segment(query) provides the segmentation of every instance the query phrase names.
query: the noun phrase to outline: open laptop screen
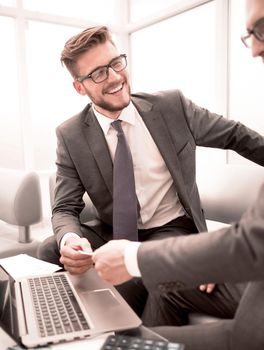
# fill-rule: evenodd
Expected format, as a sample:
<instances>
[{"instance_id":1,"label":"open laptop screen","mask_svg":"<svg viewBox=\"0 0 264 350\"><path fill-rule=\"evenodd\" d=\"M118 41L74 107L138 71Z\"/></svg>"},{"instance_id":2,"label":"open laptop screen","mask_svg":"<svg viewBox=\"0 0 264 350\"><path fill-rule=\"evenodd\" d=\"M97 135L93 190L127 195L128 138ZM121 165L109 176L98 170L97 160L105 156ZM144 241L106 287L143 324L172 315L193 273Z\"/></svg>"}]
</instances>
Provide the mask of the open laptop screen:
<instances>
[{"instance_id":1,"label":"open laptop screen","mask_svg":"<svg viewBox=\"0 0 264 350\"><path fill-rule=\"evenodd\" d=\"M14 279L5 271L0 264L0 326L11 336L19 343L19 335L18 326L17 313L15 293L14 284Z\"/></svg>"}]
</instances>

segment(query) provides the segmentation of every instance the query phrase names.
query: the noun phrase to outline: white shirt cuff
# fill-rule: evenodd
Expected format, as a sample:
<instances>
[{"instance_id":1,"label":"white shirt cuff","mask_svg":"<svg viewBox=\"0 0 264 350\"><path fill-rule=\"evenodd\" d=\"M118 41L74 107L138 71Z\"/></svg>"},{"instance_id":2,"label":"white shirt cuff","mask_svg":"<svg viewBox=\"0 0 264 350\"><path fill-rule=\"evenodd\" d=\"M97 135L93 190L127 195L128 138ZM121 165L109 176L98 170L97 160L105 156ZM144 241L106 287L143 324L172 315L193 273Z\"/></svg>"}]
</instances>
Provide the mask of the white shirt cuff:
<instances>
[{"instance_id":1,"label":"white shirt cuff","mask_svg":"<svg viewBox=\"0 0 264 350\"><path fill-rule=\"evenodd\" d=\"M79 237L76 233L70 232L69 232L65 234L62 238L60 242L60 250L65 244L66 240L70 237Z\"/></svg>"},{"instance_id":2,"label":"white shirt cuff","mask_svg":"<svg viewBox=\"0 0 264 350\"><path fill-rule=\"evenodd\" d=\"M137 255L138 249L141 243L142 242L130 242L126 247L125 249L124 256L125 265L127 270L131 276L136 277L141 277L141 273L138 266Z\"/></svg>"}]
</instances>

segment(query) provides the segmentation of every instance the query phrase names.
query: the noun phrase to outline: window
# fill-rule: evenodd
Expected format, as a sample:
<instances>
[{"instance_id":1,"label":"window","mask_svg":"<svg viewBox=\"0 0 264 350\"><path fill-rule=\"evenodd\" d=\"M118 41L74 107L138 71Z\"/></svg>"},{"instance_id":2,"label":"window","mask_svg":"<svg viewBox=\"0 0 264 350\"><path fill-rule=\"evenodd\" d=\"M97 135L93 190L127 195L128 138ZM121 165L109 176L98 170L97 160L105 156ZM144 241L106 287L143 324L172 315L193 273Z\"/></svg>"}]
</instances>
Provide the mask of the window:
<instances>
[{"instance_id":1,"label":"window","mask_svg":"<svg viewBox=\"0 0 264 350\"><path fill-rule=\"evenodd\" d=\"M215 9L214 2L212 2L148 27L132 33L131 38L132 75L133 91L153 91L178 88L182 90L184 94L198 103L209 108L214 108L215 94L214 86L215 82ZM207 21L203 20L207 17Z\"/></svg>"},{"instance_id":2,"label":"window","mask_svg":"<svg viewBox=\"0 0 264 350\"><path fill-rule=\"evenodd\" d=\"M15 0L0 0L0 6L10 6L11 7L15 5Z\"/></svg>"},{"instance_id":3,"label":"window","mask_svg":"<svg viewBox=\"0 0 264 350\"><path fill-rule=\"evenodd\" d=\"M72 1L58 0L23 0L24 7L29 10L47 13L57 15L78 18L84 19L87 21L89 20L95 23L114 23L117 18L117 11L119 2L116 0L95 0L76 0Z\"/></svg>"},{"instance_id":4,"label":"window","mask_svg":"<svg viewBox=\"0 0 264 350\"><path fill-rule=\"evenodd\" d=\"M142 19L142 18L149 17L154 14L158 14L163 10L169 8L167 7L172 7L172 5L176 5L184 2L181 0L130 0L130 20L133 22Z\"/></svg>"},{"instance_id":5,"label":"window","mask_svg":"<svg viewBox=\"0 0 264 350\"><path fill-rule=\"evenodd\" d=\"M23 168L24 166L23 140L22 135L18 93L19 93L18 65L17 56L17 52L15 44L15 22L12 18L0 16L0 45L1 49L0 80L0 94L1 98L0 109L0 128L1 132L0 145L0 167L7 168Z\"/></svg>"},{"instance_id":6,"label":"window","mask_svg":"<svg viewBox=\"0 0 264 350\"><path fill-rule=\"evenodd\" d=\"M88 98L82 98L74 89L72 85L72 79L66 68L61 66L60 59L60 54L66 41L72 36L81 30L78 28L70 27L53 24L31 21L29 20L26 39L28 76L29 80L30 112L32 121L33 151L34 165L37 170L44 170L54 167L56 154L55 155L56 143L55 129L58 124L72 116L82 109L88 102Z\"/></svg>"}]
</instances>

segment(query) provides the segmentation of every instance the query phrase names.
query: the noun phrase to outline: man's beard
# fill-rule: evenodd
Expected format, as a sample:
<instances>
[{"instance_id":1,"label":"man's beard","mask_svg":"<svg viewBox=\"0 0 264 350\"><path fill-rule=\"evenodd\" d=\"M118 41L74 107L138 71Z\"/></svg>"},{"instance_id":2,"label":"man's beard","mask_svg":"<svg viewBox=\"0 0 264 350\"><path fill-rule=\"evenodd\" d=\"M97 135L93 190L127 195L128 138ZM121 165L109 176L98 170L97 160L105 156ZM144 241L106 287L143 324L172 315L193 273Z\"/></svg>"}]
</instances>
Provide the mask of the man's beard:
<instances>
[{"instance_id":1,"label":"man's beard","mask_svg":"<svg viewBox=\"0 0 264 350\"><path fill-rule=\"evenodd\" d=\"M117 112L122 110L129 105L130 101L130 99L129 98L128 102L125 102L119 105L114 105L110 103L103 101L98 102L100 103L96 103L97 106L107 111L112 112Z\"/></svg>"},{"instance_id":2,"label":"man's beard","mask_svg":"<svg viewBox=\"0 0 264 350\"><path fill-rule=\"evenodd\" d=\"M115 105L102 99L96 101L96 99L93 99L92 102L99 107L107 111L112 112L117 112L121 111L126 107L129 105L131 98L131 93L130 86L127 86L127 92L129 97L127 102L122 102L119 104L115 104Z\"/></svg>"}]
</instances>

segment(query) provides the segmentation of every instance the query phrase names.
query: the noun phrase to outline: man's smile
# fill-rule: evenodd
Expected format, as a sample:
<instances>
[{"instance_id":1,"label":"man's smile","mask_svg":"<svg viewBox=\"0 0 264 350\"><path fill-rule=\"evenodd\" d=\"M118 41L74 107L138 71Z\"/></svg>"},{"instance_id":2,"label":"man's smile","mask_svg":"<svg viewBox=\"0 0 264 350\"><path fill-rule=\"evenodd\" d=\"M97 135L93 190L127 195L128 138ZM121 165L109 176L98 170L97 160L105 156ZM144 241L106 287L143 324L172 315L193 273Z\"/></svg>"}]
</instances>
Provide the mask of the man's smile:
<instances>
[{"instance_id":1,"label":"man's smile","mask_svg":"<svg viewBox=\"0 0 264 350\"><path fill-rule=\"evenodd\" d=\"M105 94L110 94L112 95L122 90L124 85L124 83L120 84L117 86L106 91Z\"/></svg>"}]
</instances>

